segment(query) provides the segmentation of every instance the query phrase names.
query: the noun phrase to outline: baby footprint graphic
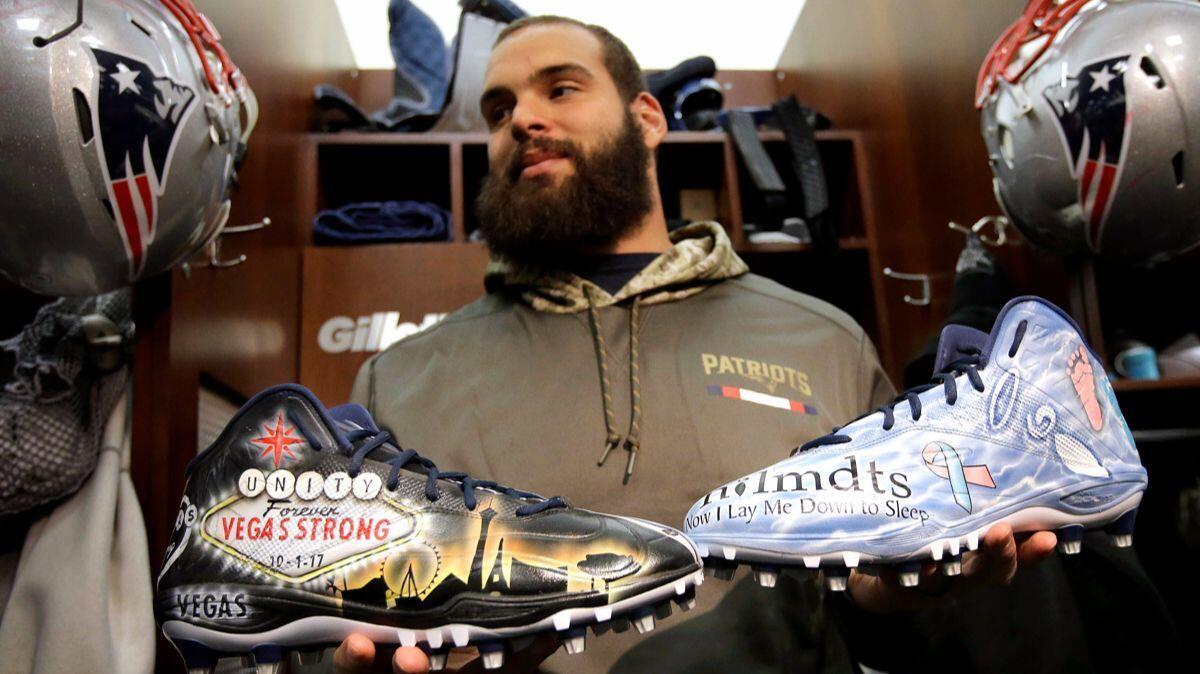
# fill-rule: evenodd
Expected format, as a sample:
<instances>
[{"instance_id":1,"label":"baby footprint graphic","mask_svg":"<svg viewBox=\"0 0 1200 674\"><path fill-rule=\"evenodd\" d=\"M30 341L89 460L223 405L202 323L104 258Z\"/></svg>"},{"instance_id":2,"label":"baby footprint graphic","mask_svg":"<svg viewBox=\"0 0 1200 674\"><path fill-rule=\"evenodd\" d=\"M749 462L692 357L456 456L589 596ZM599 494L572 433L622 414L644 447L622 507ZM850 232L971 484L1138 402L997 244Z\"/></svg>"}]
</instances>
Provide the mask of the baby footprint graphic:
<instances>
[{"instance_id":1,"label":"baby footprint graphic","mask_svg":"<svg viewBox=\"0 0 1200 674\"><path fill-rule=\"evenodd\" d=\"M1092 429L1097 431L1101 430L1103 422L1101 408L1095 392L1095 386L1093 370L1088 357L1086 348L1080 345L1075 353L1071 354L1068 363L1068 372Z\"/></svg>"}]
</instances>

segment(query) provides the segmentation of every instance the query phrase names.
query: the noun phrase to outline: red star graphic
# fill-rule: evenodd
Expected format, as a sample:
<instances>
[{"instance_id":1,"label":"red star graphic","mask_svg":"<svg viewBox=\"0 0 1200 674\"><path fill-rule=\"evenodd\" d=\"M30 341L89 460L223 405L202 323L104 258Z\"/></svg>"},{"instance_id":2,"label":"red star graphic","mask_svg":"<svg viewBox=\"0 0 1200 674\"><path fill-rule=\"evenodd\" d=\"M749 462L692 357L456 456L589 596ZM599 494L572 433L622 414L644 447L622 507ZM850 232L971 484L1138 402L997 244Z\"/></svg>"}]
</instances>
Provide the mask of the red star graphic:
<instances>
[{"instance_id":1,"label":"red star graphic","mask_svg":"<svg viewBox=\"0 0 1200 674\"><path fill-rule=\"evenodd\" d=\"M280 410L274 429L264 424L262 437L252 439L251 442L257 443L266 447L260 455L260 459L271 453L275 454L273 458L275 467L279 468L284 454L291 458L296 458L293 452L289 449L288 445L303 442L302 438L291 437L294 427L284 427L283 412Z\"/></svg>"}]
</instances>

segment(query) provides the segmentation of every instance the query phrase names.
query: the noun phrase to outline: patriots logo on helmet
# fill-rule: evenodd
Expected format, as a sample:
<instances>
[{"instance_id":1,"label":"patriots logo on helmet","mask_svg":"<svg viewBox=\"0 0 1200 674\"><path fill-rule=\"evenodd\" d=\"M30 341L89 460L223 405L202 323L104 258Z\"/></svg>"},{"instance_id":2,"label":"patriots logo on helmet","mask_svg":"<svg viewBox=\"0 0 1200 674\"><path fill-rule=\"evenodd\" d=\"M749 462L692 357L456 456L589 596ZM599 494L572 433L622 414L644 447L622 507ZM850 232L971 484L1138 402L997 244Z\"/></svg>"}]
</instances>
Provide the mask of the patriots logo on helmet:
<instances>
[{"instance_id":1,"label":"patriots logo on helmet","mask_svg":"<svg viewBox=\"0 0 1200 674\"><path fill-rule=\"evenodd\" d=\"M99 89L98 102L91 115L100 140L96 145L107 188L109 209L124 243L129 263L129 276L131 281L140 276L145 267L147 246L154 240L159 212L158 199L164 192L179 130L195 106L196 94L191 89L168 78L159 76L145 63L130 57L91 47L98 70Z\"/></svg>"},{"instance_id":2,"label":"patriots logo on helmet","mask_svg":"<svg viewBox=\"0 0 1200 674\"><path fill-rule=\"evenodd\" d=\"M1125 75L1128 59L1128 55L1099 61L1083 66L1078 75L1046 88L1043 93L1056 115L1061 138L1071 160L1071 174L1078 184L1078 198L1087 226L1088 243L1094 251L1099 247L1101 230L1115 194L1128 143L1131 118L1126 103Z\"/></svg>"}]
</instances>

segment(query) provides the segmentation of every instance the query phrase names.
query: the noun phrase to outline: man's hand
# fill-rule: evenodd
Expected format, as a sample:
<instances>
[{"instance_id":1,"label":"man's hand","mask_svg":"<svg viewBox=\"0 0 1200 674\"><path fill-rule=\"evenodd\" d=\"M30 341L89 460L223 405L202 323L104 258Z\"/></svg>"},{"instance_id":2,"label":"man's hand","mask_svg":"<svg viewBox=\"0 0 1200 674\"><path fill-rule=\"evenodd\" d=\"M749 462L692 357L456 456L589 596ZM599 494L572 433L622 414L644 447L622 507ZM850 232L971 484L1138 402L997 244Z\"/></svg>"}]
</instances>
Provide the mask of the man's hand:
<instances>
[{"instance_id":1,"label":"man's hand","mask_svg":"<svg viewBox=\"0 0 1200 674\"><path fill-rule=\"evenodd\" d=\"M396 649L389 661L378 652L375 645L366 635L354 634L346 638L334 654L334 671L338 674L413 674L429 672L429 660L424 651L415 647L403 647ZM546 634L535 639L531 645L519 652L507 652L505 665L497 670L487 670L503 674L521 674L536 671L541 662L557 650L559 643L556 635ZM484 671L481 659L477 657L465 662L459 662L452 651L446 671L453 674L476 674Z\"/></svg>"},{"instance_id":2,"label":"man's hand","mask_svg":"<svg viewBox=\"0 0 1200 674\"><path fill-rule=\"evenodd\" d=\"M946 577L937 572L937 564L930 562L923 567L919 587L907 588L901 585L895 572L888 569L875 576L855 572L850 576L848 588L851 598L857 606L868 612L883 613L924 608L935 604L947 597L958 596L974 587L989 585L1004 585L1010 583L1020 567L1035 565L1053 553L1057 542L1056 534L1046 531L1038 532L1021 541L1016 540L1010 524L1000 523L991 527L982 538L978 551L964 555L962 573L960 578Z\"/></svg>"}]
</instances>

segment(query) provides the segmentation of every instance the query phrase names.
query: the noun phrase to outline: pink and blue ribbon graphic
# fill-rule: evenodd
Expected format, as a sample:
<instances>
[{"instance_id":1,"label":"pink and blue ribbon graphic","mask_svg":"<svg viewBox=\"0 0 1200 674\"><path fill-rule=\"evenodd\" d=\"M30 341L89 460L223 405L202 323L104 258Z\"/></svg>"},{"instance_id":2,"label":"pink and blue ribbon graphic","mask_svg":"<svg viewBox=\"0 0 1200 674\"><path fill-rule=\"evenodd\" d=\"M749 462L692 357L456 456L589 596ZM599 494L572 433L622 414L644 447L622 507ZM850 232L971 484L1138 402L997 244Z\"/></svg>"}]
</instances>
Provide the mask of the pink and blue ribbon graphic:
<instances>
[{"instance_id":1,"label":"pink and blue ribbon graphic","mask_svg":"<svg viewBox=\"0 0 1200 674\"><path fill-rule=\"evenodd\" d=\"M996 487L987 465L964 465L957 450L948 444L940 441L932 441L923 448L922 457L927 468L937 476L950 482L955 501L961 507L968 512L972 512L972 500L969 488L970 484L991 488Z\"/></svg>"}]
</instances>

